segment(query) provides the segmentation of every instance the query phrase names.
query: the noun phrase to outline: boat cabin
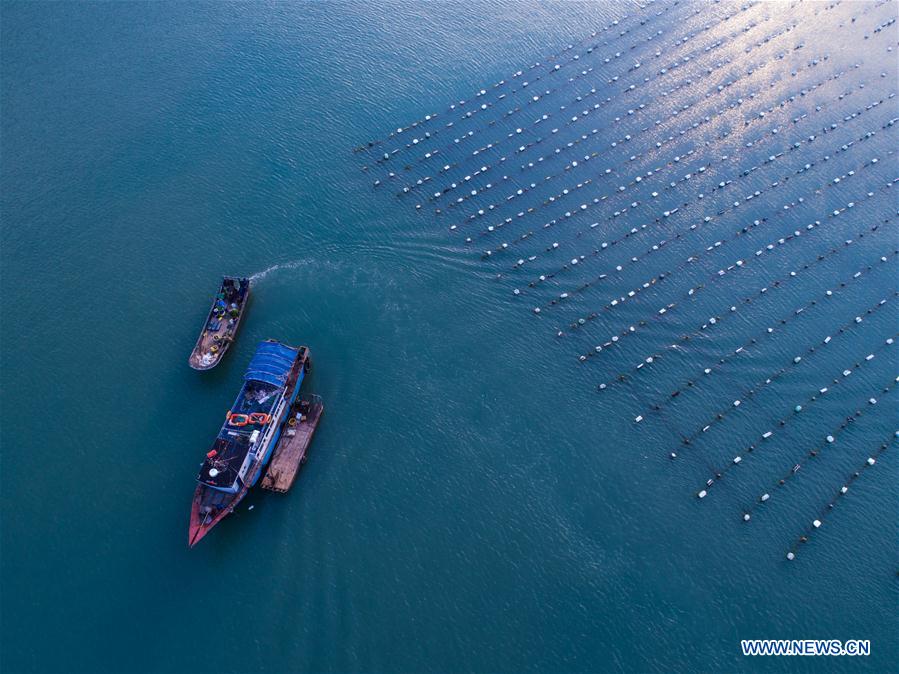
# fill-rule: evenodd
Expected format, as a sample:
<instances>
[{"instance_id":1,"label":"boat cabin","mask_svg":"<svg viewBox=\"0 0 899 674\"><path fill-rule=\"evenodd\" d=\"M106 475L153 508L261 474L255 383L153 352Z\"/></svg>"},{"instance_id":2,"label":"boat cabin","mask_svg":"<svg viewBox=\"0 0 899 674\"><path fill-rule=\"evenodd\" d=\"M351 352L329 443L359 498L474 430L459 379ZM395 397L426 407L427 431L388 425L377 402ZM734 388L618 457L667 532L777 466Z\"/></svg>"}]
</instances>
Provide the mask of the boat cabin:
<instances>
[{"instance_id":1,"label":"boat cabin","mask_svg":"<svg viewBox=\"0 0 899 674\"><path fill-rule=\"evenodd\" d=\"M289 401L285 401L285 392L292 379L291 373L298 358L305 358L307 351L302 347L298 350L273 342L263 342L252 359L244 378L244 384L211 448L208 452L197 477L198 482L214 489L234 494L244 487L249 469L263 460Z\"/></svg>"}]
</instances>

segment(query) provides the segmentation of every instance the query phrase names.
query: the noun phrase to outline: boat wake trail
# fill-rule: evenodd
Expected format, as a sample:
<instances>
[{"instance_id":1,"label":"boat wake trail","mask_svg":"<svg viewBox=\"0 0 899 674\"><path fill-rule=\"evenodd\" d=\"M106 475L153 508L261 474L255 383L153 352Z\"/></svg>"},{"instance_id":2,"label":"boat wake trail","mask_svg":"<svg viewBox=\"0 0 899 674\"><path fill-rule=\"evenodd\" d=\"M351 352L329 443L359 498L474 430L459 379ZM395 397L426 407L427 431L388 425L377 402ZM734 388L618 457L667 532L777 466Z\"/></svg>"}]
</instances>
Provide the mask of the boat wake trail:
<instances>
[{"instance_id":1,"label":"boat wake trail","mask_svg":"<svg viewBox=\"0 0 899 674\"><path fill-rule=\"evenodd\" d=\"M252 283L257 283L263 280L273 273L283 270L295 269L307 265L309 260L302 259L273 265L259 272L252 274L249 278Z\"/></svg>"}]
</instances>

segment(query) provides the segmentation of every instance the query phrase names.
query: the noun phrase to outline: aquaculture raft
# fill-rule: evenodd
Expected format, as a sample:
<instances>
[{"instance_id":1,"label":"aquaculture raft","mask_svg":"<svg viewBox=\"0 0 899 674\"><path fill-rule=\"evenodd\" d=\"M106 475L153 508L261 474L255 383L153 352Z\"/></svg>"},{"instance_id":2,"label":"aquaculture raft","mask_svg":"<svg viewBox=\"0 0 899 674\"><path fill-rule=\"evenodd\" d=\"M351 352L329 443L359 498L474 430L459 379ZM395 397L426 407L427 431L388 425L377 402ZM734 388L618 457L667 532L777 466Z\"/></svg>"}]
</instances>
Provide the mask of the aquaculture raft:
<instances>
[{"instance_id":1,"label":"aquaculture raft","mask_svg":"<svg viewBox=\"0 0 899 674\"><path fill-rule=\"evenodd\" d=\"M260 485L263 489L281 493L287 492L293 485L300 467L305 462L308 448L323 412L322 399L317 395L312 394L300 396L288 415L281 433L279 442L275 450L267 471Z\"/></svg>"}]
</instances>

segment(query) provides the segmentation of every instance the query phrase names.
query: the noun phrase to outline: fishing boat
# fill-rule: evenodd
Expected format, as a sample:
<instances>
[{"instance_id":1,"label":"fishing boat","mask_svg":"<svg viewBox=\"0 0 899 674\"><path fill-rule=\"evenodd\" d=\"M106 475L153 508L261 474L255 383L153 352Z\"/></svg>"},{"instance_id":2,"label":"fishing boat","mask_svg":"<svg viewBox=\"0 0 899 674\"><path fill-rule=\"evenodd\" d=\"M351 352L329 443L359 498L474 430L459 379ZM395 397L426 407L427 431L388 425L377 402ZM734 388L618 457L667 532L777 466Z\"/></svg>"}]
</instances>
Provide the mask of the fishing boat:
<instances>
[{"instance_id":1,"label":"fishing boat","mask_svg":"<svg viewBox=\"0 0 899 674\"><path fill-rule=\"evenodd\" d=\"M286 415L295 403L305 375L311 364L309 350L306 346L292 347L273 340L267 340L259 344L244 376L244 383L199 471L190 514L189 543L191 548L237 506L259 479L278 442Z\"/></svg>"},{"instance_id":2,"label":"fishing boat","mask_svg":"<svg viewBox=\"0 0 899 674\"><path fill-rule=\"evenodd\" d=\"M261 488L280 493L286 493L292 486L302 464L306 462L308 449L323 412L323 404L320 396L313 394L303 394L298 397L294 405L286 416L281 434L266 472L260 484Z\"/></svg>"},{"instance_id":3,"label":"fishing boat","mask_svg":"<svg viewBox=\"0 0 899 674\"><path fill-rule=\"evenodd\" d=\"M228 350L235 337L249 299L250 289L250 282L248 278L244 278L225 276L218 293L214 299L202 331L190 356L189 363L192 368L198 370L208 370L216 366Z\"/></svg>"}]
</instances>

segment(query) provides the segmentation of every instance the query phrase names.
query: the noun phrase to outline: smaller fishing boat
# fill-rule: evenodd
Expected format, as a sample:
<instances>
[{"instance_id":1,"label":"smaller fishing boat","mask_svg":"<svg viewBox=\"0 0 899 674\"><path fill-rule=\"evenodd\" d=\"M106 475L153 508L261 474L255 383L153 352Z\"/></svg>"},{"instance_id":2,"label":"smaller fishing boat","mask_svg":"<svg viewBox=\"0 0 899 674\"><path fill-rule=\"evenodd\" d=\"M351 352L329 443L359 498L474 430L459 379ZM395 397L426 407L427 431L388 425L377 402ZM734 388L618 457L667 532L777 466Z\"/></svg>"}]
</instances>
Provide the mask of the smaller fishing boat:
<instances>
[{"instance_id":1,"label":"smaller fishing boat","mask_svg":"<svg viewBox=\"0 0 899 674\"><path fill-rule=\"evenodd\" d=\"M202 331L189 358L189 365L196 370L209 370L218 364L234 340L249 299L250 289L250 282L248 278L224 276L220 289L213 302Z\"/></svg>"},{"instance_id":2,"label":"smaller fishing boat","mask_svg":"<svg viewBox=\"0 0 899 674\"><path fill-rule=\"evenodd\" d=\"M308 449L323 412L323 404L320 396L313 394L304 394L299 396L287 415L277 444L267 470L260 484L263 489L285 494L292 486L302 464L306 462Z\"/></svg>"}]
</instances>

